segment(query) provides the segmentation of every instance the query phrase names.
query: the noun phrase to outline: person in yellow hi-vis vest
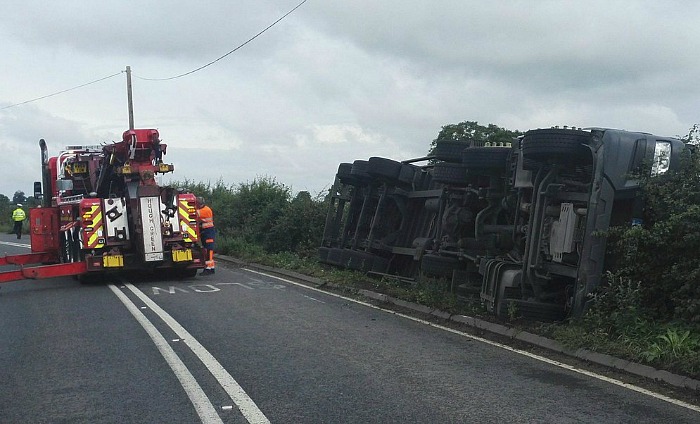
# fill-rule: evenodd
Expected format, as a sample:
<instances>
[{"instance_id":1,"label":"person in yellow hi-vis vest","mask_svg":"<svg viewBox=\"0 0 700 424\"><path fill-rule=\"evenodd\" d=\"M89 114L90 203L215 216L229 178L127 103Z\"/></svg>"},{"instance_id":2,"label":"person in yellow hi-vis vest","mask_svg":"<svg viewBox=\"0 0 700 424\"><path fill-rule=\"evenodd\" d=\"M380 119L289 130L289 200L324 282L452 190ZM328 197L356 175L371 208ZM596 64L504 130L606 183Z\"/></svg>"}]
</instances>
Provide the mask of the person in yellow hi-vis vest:
<instances>
[{"instance_id":1,"label":"person in yellow hi-vis vest","mask_svg":"<svg viewBox=\"0 0 700 424\"><path fill-rule=\"evenodd\" d=\"M17 235L17 239L21 239L23 222L26 218L26 214L22 208L22 204L17 203L17 208L13 211L12 216L13 222L14 220L14 225L13 232Z\"/></svg>"},{"instance_id":2,"label":"person in yellow hi-vis vest","mask_svg":"<svg viewBox=\"0 0 700 424\"><path fill-rule=\"evenodd\" d=\"M197 197L197 212L199 220L201 241L205 251L205 268L200 275L210 275L215 273L215 264L213 254L214 256L216 230L214 226L213 212L202 197Z\"/></svg>"}]
</instances>

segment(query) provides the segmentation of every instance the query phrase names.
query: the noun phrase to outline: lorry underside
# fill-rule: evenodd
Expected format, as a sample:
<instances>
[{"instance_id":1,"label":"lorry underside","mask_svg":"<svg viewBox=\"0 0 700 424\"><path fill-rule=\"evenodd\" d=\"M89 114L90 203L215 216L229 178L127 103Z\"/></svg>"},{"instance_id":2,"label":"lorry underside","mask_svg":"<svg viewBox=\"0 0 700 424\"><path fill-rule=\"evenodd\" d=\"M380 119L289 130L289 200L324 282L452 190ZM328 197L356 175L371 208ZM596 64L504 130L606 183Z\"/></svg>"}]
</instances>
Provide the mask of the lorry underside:
<instances>
[{"instance_id":1,"label":"lorry underside","mask_svg":"<svg viewBox=\"0 0 700 424\"><path fill-rule=\"evenodd\" d=\"M41 139L42 183L35 183L35 196L42 198L42 205L29 211L32 254L0 257L0 265L18 264L19 269L0 273L0 283L25 278L45 278L68 275L98 275L105 272L129 270L166 272L181 277L194 276L203 265L203 255L198 243L199 239L196 210L196 198L194 194L158 185L155 178L158 173L173 172L173 165L163 163L162 159L167 147L160 142L158 131L154 129L134 129L124 132L121 142L100 146L69 146L57 156L48 158L46 143ZM26 267L31 264L42 264L34 267Z\"/></svg>"},{"instance_id":2,"label":"lorry underside","mask_svg":"<svg viewBox=\"0 0 700 424\"><path fill-rule=\"evenodd\" d=\"M439 142L430 157L399 162L377 157L340 165L330 193L330 204L320 254L320 261L337 266L413 280L426 277L447 279L454 290L466 294L477 294L488 310L501 318L513 313L526 317L549 320L582 315L592 291L600 284L606 252L605 231L612 225L627 225L642 215L637 183L633 176L645 164L654 164L654 172L661 173L678 166L685 145L679 140L616 130L555 128L530 131L509 146L480 146L475 143Z\"/></svg>"}]
</instances>

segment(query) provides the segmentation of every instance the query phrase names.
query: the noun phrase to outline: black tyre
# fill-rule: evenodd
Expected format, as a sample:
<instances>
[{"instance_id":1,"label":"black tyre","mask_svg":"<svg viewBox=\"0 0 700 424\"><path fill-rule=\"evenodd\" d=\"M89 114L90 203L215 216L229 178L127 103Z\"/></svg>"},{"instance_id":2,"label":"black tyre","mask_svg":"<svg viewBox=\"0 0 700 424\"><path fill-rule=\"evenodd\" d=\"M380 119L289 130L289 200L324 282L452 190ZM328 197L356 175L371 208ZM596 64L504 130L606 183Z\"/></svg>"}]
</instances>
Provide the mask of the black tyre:
<instances>
[{"instance_id":1,"label":"black tyre","mask_svg":"<svg viewBox=\"0 0 700 424\"><path fill-rule=\"evenodd\" d=\"M353 164L349 163L341 163L338 168L337 175L341 182L348 184L352 184L355 180L351 173L352 168Z\"/></svg>"},{"instance_id":2,"label":"black tyre","mask_svg":"<svg viewBox=\"0 0 700 424\"><path fill-rule=\"evenodd\" d=\"M106 274L103 272L88 272L83 274L77 275L76 278L80 284L85 285L101 284L107 281Z\"/></svg>"},{"instance_id":3,"label":"black tyre","mask_svg":"<svg viewBox=\"0 0 700 424\"><path fill-rule=\"evenodd\" d=\"M372 180L372 176L368 172L369 162L364 160L357 160L353 162L351 170L350 175L359 182L366 183Z\"/></svg>"},{"instance_id":4,"label":"black tyre","mask_svg":"<svg viewBox=\"0 0 700 424\"><path fill-rule=\"evenodd\" d=\"M197 275L198 269L196 268L175 268L171 270L170 271L175 279L188 279L193 278Z\"/></svg>"},{"instance_id":5,"label":"black tyre","mask_svg":"<svg viewBox=\"0 0 700 424\"><path fill-rule=\"evenodd\" d=\"M452 278L453 272L461 267L458 259L454 257L444 256L433 254L425 254L421 260L421 270L424 275L428 276L448 278Z\"/></svg>"},{"instance_id":6,"label":"black tyre","mask_svg":"<svg viewBox=\"0 0 700 424\"><path fill-rule=\"evenodd\" d=\"M524 158L536 160L561 159L579 161L590 157L590 150L585 146L590 138L590 133L581 130L545 129L528 131L522 140L521 145Z\"/></svg>"},{"instance_id":7,"label":"black tyre","mask_svg":"<svg viewBox=\"0 0 700 424\"><path fill-rule=\"evenodd\" d=\"M371 157L368 162L367 171L368 174L383 181L394 183L398 180L402 165L401 163L390 159L379 157Z\"/></svg>"},{"instance_id":8,"label":"black tyre","mask_svg":"<svg viewBox=\"0 0 700 424\"><path fill-rule=\"evenodd\" d=\"M451 185L467 185L466 167L460 163L439 162L433 168L433 181L440 183Z\"/></svg>"},{"instance_id":9,"label":"black tyre","mask_svg":"<svg viewBox=\"0 0 700 424\"><path fill-rule=\"evenodd\" d=\"M399 173L398 180L400 183L408 185L413 184L416 174L420 172L420 167L410 164L402 164L401 169Z\"/></svg>"},{"instance_id":10,"label":"black tyre","mask_svg":"<svg viewBox=\"0 0 700 424\"><path fill-rule=\"evenodd\" d=\"M539 169L539 168L542 164L542 162L539 162L535 160L527 158L523 158L523 169L533 171Z\"/></svg>"},{"instance_id":11,"label":"black tyre","mask_svg":"<svg viewBox=\"0 0 700 424\"><path fill-rule=\"evenodd\" d=\"M446 140L437 143L432 152L432 157L439 160L457 163L461 162L461 154L464 149L469 147L469 142Z\"/></svg>"},{"instance_id":12,"label":"black tyre","mask_svg":"<svg viewBox=\"0 0 700 424\"><path fill-rule=\"evenodd\" d=\"M462 164L466 166L468 173L469 171L492 170L505 170L507 166L509 156L511 153L512 149L507 147L473 147L465 150L462 153Z\"/></svg>"}]
</instances>

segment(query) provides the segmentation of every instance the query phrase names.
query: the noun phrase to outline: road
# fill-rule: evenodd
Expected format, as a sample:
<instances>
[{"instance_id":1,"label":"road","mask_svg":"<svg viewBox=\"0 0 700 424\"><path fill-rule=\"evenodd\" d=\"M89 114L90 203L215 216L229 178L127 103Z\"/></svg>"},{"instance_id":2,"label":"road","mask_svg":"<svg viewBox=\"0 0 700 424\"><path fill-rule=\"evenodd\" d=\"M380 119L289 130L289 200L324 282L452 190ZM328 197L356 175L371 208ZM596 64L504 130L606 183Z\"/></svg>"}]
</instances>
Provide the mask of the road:
<instances>
[{"instance_id":1,"label":"road","mask_svg":"<svg viewBox=\"0 0 700 424\"><path fill-rule=\"evenodd\" d=\"M216 275L177 281L123 278L98 284L81 284L72 278L6 283L0 288L0 423L123 423L266 422L279 423L582 423L700 423L700 408L665 400L585 375L452 331L447 331L348 299L245 269L229 268L220 263ZM29 252L6 234L0 235L0 254Z\"/></svg>"}]
</instances>

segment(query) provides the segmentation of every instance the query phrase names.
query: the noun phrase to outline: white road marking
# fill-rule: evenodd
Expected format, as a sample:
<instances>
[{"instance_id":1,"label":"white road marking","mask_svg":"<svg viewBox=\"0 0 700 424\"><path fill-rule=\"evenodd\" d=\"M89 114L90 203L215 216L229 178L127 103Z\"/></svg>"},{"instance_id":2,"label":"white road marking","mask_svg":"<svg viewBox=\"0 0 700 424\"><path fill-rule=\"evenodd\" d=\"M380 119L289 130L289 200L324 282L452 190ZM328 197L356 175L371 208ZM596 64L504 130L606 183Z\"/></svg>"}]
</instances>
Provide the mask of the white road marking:
<instances>
[{"instance_id":1,"label":"white road marking","mask_svg":"<svg viewBox=\"0 0 700 424\"><path fill-rule=\"evenodd\" d=\"M130 283L125 283L126 287L130 290L163 320L185 343L191 350L202 362L219 383L239 409L248 422L252 424L268 424L271 422L267 418L243 389L217 360L183 327L165 311L140 290Z\"/></svg>"},{"instance_id":2,"label":"white road marking","mask_svg":"<svg viewBox=\"0 0 700 424\"><path fill-rule=\"evenodd\" d=\"M121 301L146 331L149 335L160 352L177 377L203 423L223 423L210 400L199 385L196 380L175 352L169 345L162 334L156 328L123 292L110 283L109 287Z\"/></svg>"},{"instance_id":3,"label":"white road marking","mask_svg":"<svg viewBox=\"0 0 700 424\"><path fill-rule=\"evenodd\" d=\"M16 247L28 248L32 248L30 244L20 243L10 242L0 241L0 244L5 245Z\"/></svg>"},{"instance_id":4,"label":"white road marking","mask_svg":"<svg viewBox=\"0 0 700 424\"><path fill-rule=\"evenodd\" d=\"M305 295L301 295L304 297L313 301L314 301L325 304L325 302L310 296Z\"/></svg>"},{"instance_id":5,"label":"white road marking","mask_svg":"<svg viewBox=\"0 0 700 424\"><path fill-rule=\"evenodd\" d=\"M387 309L351 298L312 287L270 274L253 270L246 268L241 268L246 271L273 278L300 287L338 298L391 314L436 328L456 334L470 339L484 343L546 363L567 370L584 375L646 395L672 404L698 412L700 412L700 407L627 383L557 361L486 339L466 333L447 327Z\"/></svg>"},{"instance_id":6,"label":"white road marking","mask_svg":"<svg viewBox=\"0 0 700 424\"><path fill-rule=\"evenodd\" d=\"M237 285L250 290L253 290L253 288L248 286L241 283L231 282L225 282L221 283L214 283L217 285Z\"/></svg>"}]
</instances>

